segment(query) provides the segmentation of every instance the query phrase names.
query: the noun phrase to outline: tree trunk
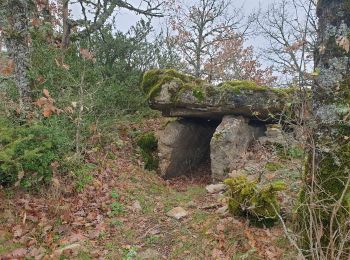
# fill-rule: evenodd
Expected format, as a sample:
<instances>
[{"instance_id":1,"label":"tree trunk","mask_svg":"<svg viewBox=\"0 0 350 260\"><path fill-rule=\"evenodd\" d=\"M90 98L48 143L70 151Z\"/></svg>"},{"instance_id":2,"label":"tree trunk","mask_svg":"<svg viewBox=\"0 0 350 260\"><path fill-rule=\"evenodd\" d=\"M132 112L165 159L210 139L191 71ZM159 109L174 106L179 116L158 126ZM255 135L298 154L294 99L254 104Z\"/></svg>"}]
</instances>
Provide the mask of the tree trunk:
<instances>
[{"instance_id":1,"label":"tree trunk","mask_svg":"<svg viewBox=\"0 0 350 260\"><path fill-rule=\"evenodd\" d=\"M20 110L22 117L27 118L32 107L32 103L30 83L28 76L29 56L29 47L28 40L29 42L28 19L28 1L20 0L10 0L7 5L7 16L8 22L4 33L6 46L8 52L10 57L14 63L14 77L20 96Z\"/></svg>"},{"instance_id":2,"label":"tree trunk","mask_svg":"<svg viewBox=\"0 0 350 260\"><path fill-rule=\"evenodd\" d=\"M62 48L66 49L69 45L70 28L69 19L68 21L69 12L69 8L68 10L69 4L68 6L69 0L62 0L62 21L63 25L62 44Z\"/></svg>"},{"instance_id":3,"label":"tree trunk","mask_svg":"<svg viewBox=\"0 0 350 260\"><path fill-rule=\"evenodd\" d=\"M320 73L315 81L313 89L313 112L315 121L313 139L313 147L306 166L306 186L302 193L301 200L306 206L299 211L300 223L304 224L303 229L305 236L302 244L308 248L313 256L317 255L318 259L340 259L345 259L349 251L349 240L350 230L349 226L350 194L349 184L350 172L350 77L349 69L350 63L349 45L350 41L350 0L318 0L317 15L319 19L318 48L315 58L316 71Z\"/></svg>"}]
</instances>

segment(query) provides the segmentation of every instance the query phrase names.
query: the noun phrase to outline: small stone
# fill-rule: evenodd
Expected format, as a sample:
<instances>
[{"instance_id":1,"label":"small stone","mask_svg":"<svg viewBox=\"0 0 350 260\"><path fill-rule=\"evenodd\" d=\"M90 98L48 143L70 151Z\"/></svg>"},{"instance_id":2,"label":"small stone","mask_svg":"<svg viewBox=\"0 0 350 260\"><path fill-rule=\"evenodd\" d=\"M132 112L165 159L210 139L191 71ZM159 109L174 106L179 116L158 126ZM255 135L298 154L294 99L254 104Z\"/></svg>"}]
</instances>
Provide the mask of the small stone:
<instances>
[{"instance_id":1,"label":"small stone","mask_svg":"<svg viewBox=\"0 0 350 260\"><path fill-rule=\"evenodd\" d=\"M158 229L153 229L148 233L151 235L156 235L160 234L160 230Z\"/></svg>"},{"instance_id":2,"label":"small stone","mask_svg":"<svg viewBox=\"0 0 350 260\"><path fill-rule=\"evenodd\" d=\"M187 211L185 210L181 207L176 207L166 213L167 216L170 217L174 218L179 220L180 219L188 215Z\"/></svg>"},{"instance_id":3,"label":"small stone","mask_svg":"<svg viewBox=\"0 0 350 260\"><path fill-rule=\"evenodd\" d=\"M197 205L196 204L194 201L190 201L185 205L189 208L196 208Z\"/></svg>"},{"instance_id":4,"label":"small stone","mask_svg":"<svg viewBox=\"0 0 350 260\"><path fill-rule=\"evenodd\" d=\"M160 254L154 249L148 248L148 249L144 251L139 254L138 255L139 258L143 259L156 260L160 259Z\"/></svg>"},{"instance_id":5,"label":"small stone","mask_svg":"<svg viewBox=\"0 0 350 260\"><path fill-rule=\"evenodd\" d=\"M226 204L225 206L221 207L216 210L216 213L222 215L226 215L228 212L228 207Z\"/></svg>"},{"instance_id":6,"label":"small stone","mask_svg":"<svg viewBox=\"0 0 350 260\"><path fill-rule=\"evenodd\" d=\"M226 189L226 185L224 184L221 183L217 184L211 184L207 186L206 187L207 192L212 194L214 193L218 193L225 190Z\"/></svg>"},{"instance_id":7,"label":"small stone","mask_svg":"<svg viewBox=\"0 0 350 260\"><path fill-rule=\"evenodd\" d=\"M136 201L134 201L131 207L132 207L133 211L137 212L141 212L142 210L142 208L140 203L137 199Z\"/></svg>"}]
</instances>

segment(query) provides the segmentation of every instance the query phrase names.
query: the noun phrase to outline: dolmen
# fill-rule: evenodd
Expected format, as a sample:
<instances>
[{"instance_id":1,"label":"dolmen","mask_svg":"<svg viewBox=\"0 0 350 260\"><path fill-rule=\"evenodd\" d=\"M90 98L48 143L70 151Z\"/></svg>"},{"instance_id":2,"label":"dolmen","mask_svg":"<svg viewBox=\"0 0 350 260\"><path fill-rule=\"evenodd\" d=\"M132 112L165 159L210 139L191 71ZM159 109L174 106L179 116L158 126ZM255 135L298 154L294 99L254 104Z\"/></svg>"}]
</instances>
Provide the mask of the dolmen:
<instances>
[{"instance_id":1,"label":"dolmen","mask_svg":"<svg viewBox=\"0 0 350 260\"><path fill-rule=\"evenodd\" d=\"M270 125L280 121L289 114L297 91L293 88L275 88L264 86L259 86L255 83L250 81L228 81L216 85L173 70L161 70L157 69L146 72L143 78L142 87L148 98L150 108L161 111L163 116L175 118L168 122L164 128L156 134L158 141L159 173L163 178L170 178L183 175L194 169L210 154L211 176L214 181L220 181L226 178L234 167L234 160L246 152L250 144L261 137L266 137L266 132Z\"/></svg>"}]
</instances>

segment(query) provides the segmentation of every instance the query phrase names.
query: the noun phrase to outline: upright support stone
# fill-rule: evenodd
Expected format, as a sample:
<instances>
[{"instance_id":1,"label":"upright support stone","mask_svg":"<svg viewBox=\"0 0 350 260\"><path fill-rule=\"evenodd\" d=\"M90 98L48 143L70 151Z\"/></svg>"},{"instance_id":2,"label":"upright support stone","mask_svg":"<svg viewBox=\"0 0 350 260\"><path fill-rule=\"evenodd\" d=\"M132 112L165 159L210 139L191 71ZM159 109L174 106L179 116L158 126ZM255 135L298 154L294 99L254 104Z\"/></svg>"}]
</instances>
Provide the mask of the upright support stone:
<instances>
[{"instance_id":1,"label":"upright support stone","mask_svg":"<svg viewBox=\"0 0 350 260\"><path fill-rule=\"evenodd\" d=\"M225 116L216 130L210 143L211 155L211 167L213 180L217 181L225 179L233 169L235 159L247 151L249 145L252 141L260 136L263 136L266 129L264 125L260 126L248 125L249 120L243 117Z\"/></svg>"},{"instance_id":2,"label":"upright support stone","mask_svg":"<svg viewBox=\"0 0 350 260\"><path fill-rule=\"evenodd\" d=\"M164 130L159 133L158 142L159 157L160 161L159 167L160 175L165 178L170 178L186 174L189 171L197 166L209 152L209 148L210 140L216 128L206 120L186 119L183 119L171 122L166 126Z\"/></svg>"}]
</instances>

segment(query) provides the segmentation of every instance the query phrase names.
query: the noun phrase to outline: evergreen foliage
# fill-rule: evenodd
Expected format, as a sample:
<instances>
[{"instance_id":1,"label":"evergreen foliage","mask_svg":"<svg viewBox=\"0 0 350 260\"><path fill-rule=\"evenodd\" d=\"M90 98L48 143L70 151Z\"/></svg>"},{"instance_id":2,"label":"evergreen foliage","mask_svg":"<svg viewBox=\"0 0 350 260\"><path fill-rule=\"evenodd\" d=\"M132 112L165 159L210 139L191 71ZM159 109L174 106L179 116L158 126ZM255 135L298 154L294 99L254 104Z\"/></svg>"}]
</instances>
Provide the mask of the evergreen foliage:
<instances>
[{"instance_id":1,"label":"evergreen foliage","mask_svg":"<svg viewBox=\"0 0 350 260\"><path fill-rule=\"evenodd\" d=\"M40 122L22 125L11 123L8 119L0 118L0 184L5 186L12 185L16 183L26 188L33 187L38 184L47 183L53 175L51 164L55 161L60 160L69 147L69 141L64 133L62 129L51 127Z\"/></svg>"}]
</instances>

